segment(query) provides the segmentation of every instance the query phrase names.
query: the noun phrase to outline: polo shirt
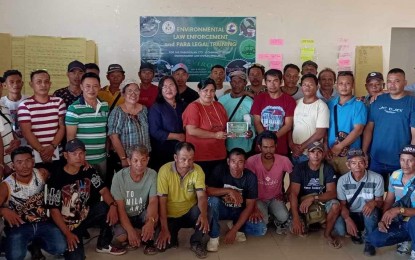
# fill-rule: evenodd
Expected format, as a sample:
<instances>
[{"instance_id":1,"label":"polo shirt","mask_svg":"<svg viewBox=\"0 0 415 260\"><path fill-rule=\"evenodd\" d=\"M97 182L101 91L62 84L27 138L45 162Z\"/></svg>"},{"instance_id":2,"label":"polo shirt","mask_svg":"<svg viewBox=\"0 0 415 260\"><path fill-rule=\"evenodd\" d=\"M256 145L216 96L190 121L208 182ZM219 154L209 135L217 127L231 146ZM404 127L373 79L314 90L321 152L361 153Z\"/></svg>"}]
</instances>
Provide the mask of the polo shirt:
<instances>
[{"instance_id":1,"label":"polo shirt","mask_svg":"<svg viewBox=\"0 0 415 260\"><path fill-rule=\"evenodd\" d=\"M121 95L117 102L115 106L117 106L123 103L124 103L124 98L121 94L120 91L116 91L113 95L110 91L109 88L109 86L105 86L105 87L101 89L98 93L98 98L102 101L108 102L107 103L110 108L118 95L119 94Z\"/></svg>"},{"instance_id":2,"label":"polo shirt","mask_svg":"<svg viewBox=\"0 0 415 260\"><path fill-rule=\"evenodd\" d=\"M98 101L98 109L97 111L92 107L86 103L83 96L69 106L65 119L65 124L68 125L77 126L77 131L76 138L80 139L85 144L86 150L86 160L91 164L98 164L106 159L106 152L105 148L107 133L106 129L109 109L107 102L102 102Z\"/></svg>"},{"instance_id":3,"label":"polo shirt","mask_svg":"<svg viewBox=\"0 0 415 260\"><path fill-rule=\"evenodd\" d=\"M355 125L366 125L367 121L367 109L365 105L362 101L357 101L354 96L343 105L339 105L340 97L338 97L332 100L327 104L329 108L330 112L330 121L328 135L328 143L330 148L334 145L336 138L335 128L334 111L335 106L337 106L337 113L338 131L344 132L348 134L353 130ZM355 148L361 148L361 137L359 137L349 146Z\"/></svg>"},{"instance_id":4,"label":"polo shirt","mask_svg":"<svg viewBox=\"0 0 415 260\"><path fill-rule=\"evenodd\" d=\"M375 199L375 197L383 197L384 191L383 177L379 174L372 171L366 171L364 176L360 181L356 181L353 177L351 171L349 172L339 178L337 185L337 196L339 200L346 201L350 201L363 181L365 184L353 203L350 207L350 212L362 212L365 205L368 201Z\"/></svg>"},{"instance_id":5,"label":"polo shirt","mask_svg":"<svg viewBox=\"0 0 415 260\"><path fill-rule=\"evenodd\" d=\"M404 186L402 182L403 174L403 173L401 169L400 169L393 172L390 177L389 182L388 192L391 192L395 194L395 202L401 199L408 191L408 189L415 178L415 176L410 179ZM415 208L415 190L411 195L411 204L412 208Z\"/></svg>"},{"instance_id":6,"label":"polo shirt","mask_svg":"<svg viewBox=\"0 0 415 260\"><path fill-rule=\"evenodd\" d=\"M182 178L175 168L175 162L169 162L161 167L158 173L157 182L157 190L158 196L163 196L167 197L167 216L170 217L177 218L182 216L188 212L197 202L197 196L196 191L205 190L205 175L201 167L197 164L193 164L193 168L184 176Z\"/></svg>"}]
</instances>

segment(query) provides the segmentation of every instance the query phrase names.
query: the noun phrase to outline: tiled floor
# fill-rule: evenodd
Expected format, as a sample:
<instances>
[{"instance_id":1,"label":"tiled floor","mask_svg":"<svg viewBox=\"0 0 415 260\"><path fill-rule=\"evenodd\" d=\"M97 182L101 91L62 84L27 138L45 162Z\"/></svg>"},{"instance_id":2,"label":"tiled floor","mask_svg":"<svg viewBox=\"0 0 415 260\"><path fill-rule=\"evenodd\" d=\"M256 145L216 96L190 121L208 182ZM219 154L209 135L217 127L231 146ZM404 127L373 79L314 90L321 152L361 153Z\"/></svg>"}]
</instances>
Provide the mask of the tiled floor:
<instances>
[{"instance_id":1,"label":"tiled floor","mask_svg":"<svg viewBox=\"0 0 415 260\"><path fill-rule=\"evenodd\" d=\"M228 245L221 244L218 253L208 253L207 259L232 260L253 260L298 259L317 260L334 259L338 260L365 259L386 259L391 260L396 259L403 260L409 257L396 255L395 247L390 247L378 249L376 257L367 257L363 255L363 245L355 245L347 238L342 238L343 247L339 249L334 249L329 247L324 240L322 232L313 233L305 238L297 237L289 234L284 236L275 234L274 228L270 228L264 237L248 237L247 241ZM179 238L180 247L177 249L170 249L163 253L151 256L147 256L143 254L142 247L135 251L129 251L124 255L115 257L111 255L101 254L95 252L96 239L91 240L86 246L88 260L108 260L112 259L129 260L138 259L159 260L172 259L176 260L197 259L189 249L189 239L192 229L185 229L181 231ZM98 230L92 230L92 236Z\"/></svg>"}]
</instances>

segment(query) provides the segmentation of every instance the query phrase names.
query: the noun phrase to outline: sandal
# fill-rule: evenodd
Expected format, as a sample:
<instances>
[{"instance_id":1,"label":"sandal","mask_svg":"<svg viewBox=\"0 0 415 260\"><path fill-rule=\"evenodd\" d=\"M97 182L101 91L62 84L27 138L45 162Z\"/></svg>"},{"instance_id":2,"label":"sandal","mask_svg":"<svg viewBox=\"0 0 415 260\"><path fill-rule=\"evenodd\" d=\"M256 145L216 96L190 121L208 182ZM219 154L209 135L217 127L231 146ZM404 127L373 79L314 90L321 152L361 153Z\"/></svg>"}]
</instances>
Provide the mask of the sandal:
<instances>
[{"instance_id":1,"label":"sandal","mask_svg":"<svg viewBox=\"0 0 415 260\"><path fill-rule=\"evenodd\" d=\"M153 245L145 245L144 248L144 254L147 255L154 255L158 253L158 252L157 248Z\"/></svg>"},{"instance_id":2,"label":"sandal","mask_svg":"<svg viewBox=\"0 0 415 260\"><path fill-rule=\"evenodd\" d=\"M342 247L342 245L338 240L334 238L335 239L329 240L327 240L328 245L335 249L338 249Z\"/></svg>"}]
</instances>

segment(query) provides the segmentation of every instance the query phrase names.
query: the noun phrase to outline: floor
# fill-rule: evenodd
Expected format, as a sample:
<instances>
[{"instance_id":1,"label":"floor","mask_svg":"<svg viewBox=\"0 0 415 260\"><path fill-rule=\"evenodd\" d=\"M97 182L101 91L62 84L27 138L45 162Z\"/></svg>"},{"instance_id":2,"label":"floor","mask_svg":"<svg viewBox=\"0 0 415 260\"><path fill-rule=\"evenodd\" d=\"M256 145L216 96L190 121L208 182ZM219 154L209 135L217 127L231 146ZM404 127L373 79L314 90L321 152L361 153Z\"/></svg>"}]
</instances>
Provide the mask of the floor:
<instances>
[{"instance_id":1,"label":"floor","mask_svg":"<svg viewBox=\"0 0 415 260\"><path fill-rule=\"evenodd\" d=\"M208 253L207 259L211 260L215 259L222 260L232 260L259 259L257 260L294 259L320 260L329 259L343 260L356 259L386 259L390 260L397 259L401 260L409 258L396 254L395 246L378 249L376 257L367 257L363 255L363 245L355 245L347 238L342 238L343 247L339 249L334 249L328 246L323 237L323 232L319 232L311 233L307 238L297 237L291 234L285 235L277 235L272 227L264 237L248 237L246 242L236 242L232 245L227 245L221 244L218 252L214 253ZM86 246L88 260L105 260L116 259L125 260L148 259L154 260L175 259L179 260L192 259L197 259L189 249L189 239L192 229L182 229L179 238L180 247L176 249L170 249L163 253L151 256L144 255L141 247L134 251L130 251L121 256L117 256L95 253L96 238L91 240ZM91 235L97 234L97 230L92 230ZM55 259L52 257L47 257L47 259ZM226 231L224 227L222 234ZM30 260L30 257L25 258Z\"/></svg>"}]
</instances>

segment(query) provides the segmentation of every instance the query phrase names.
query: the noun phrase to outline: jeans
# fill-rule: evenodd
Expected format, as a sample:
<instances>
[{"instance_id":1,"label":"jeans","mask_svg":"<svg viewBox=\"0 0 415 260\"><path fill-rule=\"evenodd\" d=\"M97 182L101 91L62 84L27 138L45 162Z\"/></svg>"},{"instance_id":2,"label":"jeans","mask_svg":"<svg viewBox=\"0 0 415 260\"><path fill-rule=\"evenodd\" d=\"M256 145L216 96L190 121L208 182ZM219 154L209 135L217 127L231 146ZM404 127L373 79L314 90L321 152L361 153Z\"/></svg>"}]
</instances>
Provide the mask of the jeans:
<instances>
[{"instance_id":1,"label":"jeans","mask_svg":"<svg viewBox=\"0 0 415 260\"><path fill-rule=\"evenodd\" d=\"M276 199L275 199L264 201L260 200L256 200L256 204L258 208L261 212L263 217L264 223L267 224L269 223L269 210L271 214L279 224L283 224L284 223L288 220L289 214L288 210L284 202Z\"/></svg>"},{"instance_id":2,"label":"jeans","mask_svg":"<svg viewBox=\"0 0 415 260\"><path fill-rule=\"evenodd\" d=\"M210 208L211 212L210 230L209 234L211 238L216 238L220 236L220 227L219 220L232 220L234 224L235 223L237 222L243 209L244 208L234 208L225 206L224 202L223 201L220 197L209 197L208 200L208 204Z\"/></svg>"},{"instance_id":3,"label":"jeans","mask_svg":"<svg viewBox=\"0 0 415 260\"><path fill-rule=\"evenodd\" d=\"M359 212L350 212L350 216L356 226L358 231L364 231L365 235L364 239L366 243L370 244L369 237L371 233L377 229L377 225L379 221L380 217L380 210L376 207L369 216L365 216L363 213ZM339 229L340 230L346 230L346 225L344 220L341 216L337 219L336 224L334 229L337 233ZM342 225L342 227L338 226ZM344 234L339 234L342 235Z\"/></svg>"},{"instance_id":4,"label":"jeans","mask_svg":"<svg viewBox=\"0 0 415 260\"><path fill-rule=\"evenodd\" d=\"M411 217L408 222L402 221L393 221L389 228L387 233L382 232L377 229L372 232L369 236L369 240L372 245L376 247L381 247L393 245L406 241L411 241L413 250L415 247L415 217Z\"/></svg>"},{"instance_id":5,"label":"jeans","mask_svg":"<svg viewBox=\"0 0 415 260\"><path fill-rule=\"evenodd\" d=\"M26 256L28 244L35 239L40 242L41 248L53 255L60 255L64 254L67 247L66 239L58 227L53 223L49 221L41 221L43 222L31 223L25 223L17 227L6 227L5 230L6 236L5 243L6 259L11 260L23 260Z\"/></svg>"},{"instance_id":6,"label":"jeans","mask_svg":"<svg viewBox=\"0 0 415 260\"><path fill-rule=\"evenodd\" d=\"M74 251L70 252L66 252L65 257L66 260L75 260L84 259L85 253L83 243L83 235L86 229L95 225L100 225L100 233L97 242L97 247L102 248L107 248L110 244L113 236L112 233L112 229L106 221L107 213L109 209L108 205L105 202L101 201L90 207L90 210L86 219L84 219L80 225L71 232L78 236L79 241L80 241Z\"/></svg>"},{"instance_id":7,"label":"jeans","mask_svg":"<svg viewBox=\"0 0 415 260\"><path fill-rule=\"evenodd\" d=\"M371 159L369 168L370 170L380 174L383 177L384 183L385 192L388 191L389 177L392 172L396 170L400 169L400 167L399 165L395 166L385 164L378 162L373 159Z\"/></svg>"},{"instance_id":8,"label":"jeans","mask_svg":"<svg viewBox=\"0 0 415 260\"><path fill-rule=\"evenodd\" d=\"M203 234L204 236L203 230L199 230L199 226L196 226L197 220L200 214L200 211L196 203L188 212L180 217L175 218L171 217L167 218L168 227L171 237L171 245L178 245L178 233L181 228L194 228L195 230L194 234L190 237L190 245L202 245Z\"/></svg>"}]
</instances>

